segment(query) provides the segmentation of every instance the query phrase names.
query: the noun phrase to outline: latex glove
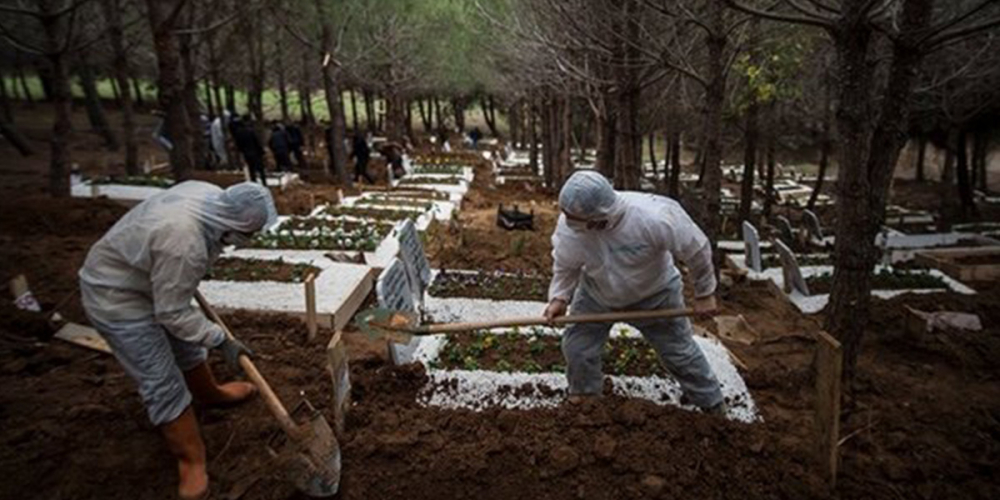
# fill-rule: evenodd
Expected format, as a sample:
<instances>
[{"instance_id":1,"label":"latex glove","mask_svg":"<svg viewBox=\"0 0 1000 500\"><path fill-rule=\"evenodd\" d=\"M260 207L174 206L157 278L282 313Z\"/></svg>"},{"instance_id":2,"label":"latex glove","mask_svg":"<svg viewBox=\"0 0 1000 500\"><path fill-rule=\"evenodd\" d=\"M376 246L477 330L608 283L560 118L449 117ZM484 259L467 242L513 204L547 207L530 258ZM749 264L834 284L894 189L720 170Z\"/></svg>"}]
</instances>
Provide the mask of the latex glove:
<instances>
[{"instance_id":1,"label":"latex glove","mask_svg":"<svg viewBox=\"0 0 1000 500\"><path fill-rule=\"evenodd\" d=\"M697 315L705 317L710 316L718 312L718 307L716 299L714 295L710 295L705 297L695 299L693 303L693 309L697 314Z\"/></svg>"},{"instance_id":2,"label":"latex glove","mask_svg":"<svg viewBox=\"0 0 1000 500\"><path fill-rule=\"evenodd\" d=\"M239 363L239 359L240 355L245 355L249 357L253 357L253 353L245 344L234 338L229 337L218 346L225 361L233 368L238 370L242 370Z\"/></svg>"},{"instance_id":3,"label":"latex glove","mask_svg":"<svg viewBox=\"0 0 1000 500\"><path fill-rule=\"evenodd\" d=\"M562 299L553 299L546 308L543 314L546 319L551 323L557 318L565 315L567 311L567 302Z\"/></svg>"}]
</instances>

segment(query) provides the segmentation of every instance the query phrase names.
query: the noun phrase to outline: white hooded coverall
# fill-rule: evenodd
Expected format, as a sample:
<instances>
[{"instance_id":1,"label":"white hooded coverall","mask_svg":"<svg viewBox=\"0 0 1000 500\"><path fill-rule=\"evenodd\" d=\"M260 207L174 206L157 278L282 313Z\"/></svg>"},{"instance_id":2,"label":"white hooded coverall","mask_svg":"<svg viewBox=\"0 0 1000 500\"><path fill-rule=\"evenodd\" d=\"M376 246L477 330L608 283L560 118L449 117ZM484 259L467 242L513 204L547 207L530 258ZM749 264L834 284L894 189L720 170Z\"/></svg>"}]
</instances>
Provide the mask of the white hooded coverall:
<instances>
[{"instance_id":1,"label":"white hooded coverall","mask_svg":"<svg viewBox=\"0 0 1000 500\"><path fill-rule=\"evenodd\" d=\"M709 240L677 202L658 195L634 192L616 192L604 176L592 171L581 171L571 176L560 193L560 208L579 220L607 220L606 229L586 229L586 223L561 215L552 238L554 265L549 300L560 299L570 302L571 315L627 310L684 308L683 283L674 261L675 257L685 262L691 270L696 299L715 293L716 283ZM676 377L689 400L700 408L712 408L723 401L718 382L697 344L693 341L690 322L685 318L633 322L656 350L667 369ZM601 356L612 324L573 324L563 333L562 346L566 362L570 394L601 394L603 383Z\"/></svg>"},{"instance_id":2,"label":"white hooded coverall","mask_svg":"<svg viewBox=\"0 0 1000 500\"><path fill-rule=\"evenodd\" d=\"M199 283L223 248L223 237L256 232L274 223L277 217L272 197L267 189L255 183L241 183L224 190L212 184L189 180L149 198L125 214L91 249L80 272L81 298L89 320L111 347L117 359L135 380L152 422L157 425L175 420L192 401L182 374L206 359L206 348L218 347L226 337L221 328L207 319L192 301Z\"/></svg>"}]
</instances>

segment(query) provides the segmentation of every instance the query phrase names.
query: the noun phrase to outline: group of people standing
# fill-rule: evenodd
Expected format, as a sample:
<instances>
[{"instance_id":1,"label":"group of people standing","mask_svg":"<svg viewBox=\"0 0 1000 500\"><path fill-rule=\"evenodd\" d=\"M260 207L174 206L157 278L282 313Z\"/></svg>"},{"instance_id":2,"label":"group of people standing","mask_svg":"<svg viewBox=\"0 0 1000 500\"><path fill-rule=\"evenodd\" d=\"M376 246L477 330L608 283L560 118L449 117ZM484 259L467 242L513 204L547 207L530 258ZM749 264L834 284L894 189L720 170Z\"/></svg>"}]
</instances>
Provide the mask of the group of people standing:
<instances>
[{"instance_id":1,"label":"group of people standing","mask_svg":"<svg viewBox=\"0 0 1000 500\"><path fill-rule=\"evenodd\" d=\"M217 118L209 125L208 134L213 156L212 160L214 164L231 165L226 144L226 131L232 137L233 143L247 165L251 179L266 185L266 155L263 144L255 129L255 125L250 115L232 117L227 111L223 116ZM267 145L271 152L277 171L284 172L293 170L293 157L297 169L307 169L307 162L303 149L305 145L304 135L300 126L294 123L285 124L279 121L272 121Z\"/></svg>"}]
</instances>

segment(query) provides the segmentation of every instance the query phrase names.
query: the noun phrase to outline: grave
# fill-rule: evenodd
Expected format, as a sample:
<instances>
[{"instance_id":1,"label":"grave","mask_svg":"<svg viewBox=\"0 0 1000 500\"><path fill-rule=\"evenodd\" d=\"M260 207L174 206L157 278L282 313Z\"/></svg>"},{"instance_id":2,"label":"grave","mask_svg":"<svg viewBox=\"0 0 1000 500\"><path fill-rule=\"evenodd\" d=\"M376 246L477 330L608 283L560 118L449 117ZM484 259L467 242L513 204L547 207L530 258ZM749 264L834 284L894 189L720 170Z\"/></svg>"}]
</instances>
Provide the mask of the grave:
<instances>
[{"instance_id":1,"label":"grave","mask_svg":"<svg viewBox=\"0 0 1000 500\"><path fill-rule=\"evenodd\" d=\"M320 327L342 329L350 320L372 288L373 282L372 268L365 265L338 263L326 258L323 251L301 251L244 249L236 250L229 248L222 257L241 259L279 260L292 264L309 264L321 269L314 281L316 322ZM208 301L220 310L246 310L263 313L287 314L305 320L308 314L306 284L269 281L239 281L203 280L199 285L199 289Z\"/></svg>"},{"instance_id":2,"label":"grave","mask_svg":"<svg viewBox=\"0 0 1000 500\"><path fill-rule=\"evenodd\" d=\"M742 230L745 252L746 265L748 269L758 272L762 272L759 233L753 225L745 220L742 225Z\"/></svg>"},{"instance_id":3,"label":"grave","mask_svg":"<svg viewBox=\"0 0 1000 500\"><path fill-rule=\"evenodd\" d=\"M795 245L795 238L793 229L788 219L780 214L774 217L775 224L774 225L777 230L779 238L787 245Z\"/></svg>"},{"instance_id":4,"label":"grave","mask_svg":"<svg viewBox=\"0 0 1000 500\"><path fill-rule=\"evenodd\" d=\"M382 308L414 315L418 312L404 263L398 258L394 258L379 275L376 284L376 295L379 307ZM420 342L420 337L413 337L409 344L400 344L390 340L387 342L390 359L393 364L398 365L406 364L413 361L413 354Z\"/></svg>"},{"instance_id":5,"label":"grave","mask_svg":"<svg viewBox=\"0 0 1000 500\"><path fill-rule=\"evenodd\" d=\"M782 268L784 288L785 293L790 293L793 291L805 296L809 296L810 292L794 254L781 240L774 240L775 247L782 263Z\"/></svg>"}]
</instances>

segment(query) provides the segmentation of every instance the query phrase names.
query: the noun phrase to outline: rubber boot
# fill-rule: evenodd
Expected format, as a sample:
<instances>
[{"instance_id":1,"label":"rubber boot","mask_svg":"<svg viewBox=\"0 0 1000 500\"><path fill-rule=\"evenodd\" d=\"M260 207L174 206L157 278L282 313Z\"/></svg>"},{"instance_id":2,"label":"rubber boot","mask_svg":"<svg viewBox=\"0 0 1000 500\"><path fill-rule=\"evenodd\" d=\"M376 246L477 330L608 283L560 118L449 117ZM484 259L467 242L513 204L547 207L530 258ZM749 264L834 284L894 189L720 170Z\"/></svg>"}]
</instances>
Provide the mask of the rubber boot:
<instances>
[{"instance_id":1,"label":"rubber boot","mask_svg":"<svg viewBox=\"0 0 1000 500\"><path fill-rule=\"evenodd\" d=\"M206 361L183 373L186 383L194 398L201 404L212 407L225 407L234 406L247 400L258 392L256 386L247 382L231 382L219 385Z\"/></svg>"},{"instance_id":2,"label":"rubber boot","mask_svg":"<svg viewBox=\"0 0 1000 500\"><path fill-rule=\"evenodd\" d=\"M192 407L188 406L178 418L162 426L162 432L167 442L170 452L177 458L179 475L178 496L181 500L198 500L208 498L208 477L206 467L206 458L205 447L200 434L197 421Z\"/></svg>"}]
</instances>

